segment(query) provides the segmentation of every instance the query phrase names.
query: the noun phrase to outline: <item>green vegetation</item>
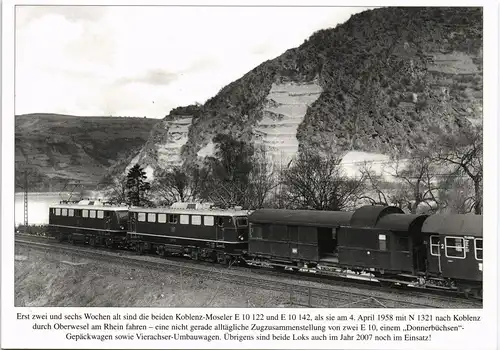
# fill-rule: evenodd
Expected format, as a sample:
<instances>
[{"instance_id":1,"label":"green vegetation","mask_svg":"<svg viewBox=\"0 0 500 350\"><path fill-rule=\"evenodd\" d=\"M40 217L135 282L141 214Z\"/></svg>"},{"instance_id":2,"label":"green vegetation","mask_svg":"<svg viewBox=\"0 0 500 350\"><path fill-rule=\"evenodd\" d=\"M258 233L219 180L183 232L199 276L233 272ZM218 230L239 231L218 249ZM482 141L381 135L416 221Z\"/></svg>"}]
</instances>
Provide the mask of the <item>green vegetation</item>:
<instances>
[{"instance_id":1,"label":"green vegetation","mask_svg":"<svg viewBox=\"0 0 500 350\"><path fill-rule=\"evenodd\" d=\"M324 92L308 109L297 135L301 147L329 151L357 150L396 154L412 153L420 149L425 149L444 132L455 134L467 127L466 118L482 119L482 89L482 8L430 8L406 7L370 10L353 16L346 23L316 32L299 47L288 50L279 57L265 62L225 87L215 96L202 105L183 107L172 111L168 118L187 114L193 116L193 123L189 131L189 139L182 151L183 157L190 162L196 160L196 153L217 134L229 132L238 140L249 141L252 136L251 129L262 117L263 105L273 83L318 81ZM162 132L154 129L153 136Z\"/></svg>"}]
</instances>

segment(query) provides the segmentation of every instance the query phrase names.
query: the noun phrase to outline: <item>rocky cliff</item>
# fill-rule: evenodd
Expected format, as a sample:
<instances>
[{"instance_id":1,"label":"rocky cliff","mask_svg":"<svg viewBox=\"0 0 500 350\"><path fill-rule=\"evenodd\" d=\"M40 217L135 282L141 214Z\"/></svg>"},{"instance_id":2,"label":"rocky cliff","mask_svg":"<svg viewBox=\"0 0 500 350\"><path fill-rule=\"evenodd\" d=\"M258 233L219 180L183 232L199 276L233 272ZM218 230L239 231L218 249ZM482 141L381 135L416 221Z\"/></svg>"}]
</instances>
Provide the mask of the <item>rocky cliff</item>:
<instances>
[{"instance_id":1,"label":"rocky cliff","mask_svg":"<svg viewBox=\"0 0 500 350\"><path fill-rule=\"evenodd\" d=\"M263 145L276 161L287 162L301 147L337 153L366 152L386 154L409 153L418 148L427 148L430 142L444 132L455 133L482 118L482 8L419 8L385 8L368 11L352 16L348 21L334 28L317 31L299 47L286 51L283 55L263 63L223 89L203 105L190 106L175 109L155 128L145 146L132 162L146 166L151 175L156 168L168 168L172 165L196 161L213 152L212 138L219 133L227 133L258 146Z\"/></svg>"}]
</instances>

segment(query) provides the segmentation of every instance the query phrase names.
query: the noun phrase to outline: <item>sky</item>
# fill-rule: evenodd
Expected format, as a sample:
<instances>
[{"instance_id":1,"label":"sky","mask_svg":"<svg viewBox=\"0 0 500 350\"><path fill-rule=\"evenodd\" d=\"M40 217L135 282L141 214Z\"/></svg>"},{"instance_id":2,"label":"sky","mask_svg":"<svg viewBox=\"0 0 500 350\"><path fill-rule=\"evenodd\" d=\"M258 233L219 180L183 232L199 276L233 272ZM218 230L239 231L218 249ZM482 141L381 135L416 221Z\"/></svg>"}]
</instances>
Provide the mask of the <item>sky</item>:
<instances>
[{"instance_id":1,"label":"sky","mask_svg":"<svg viewBox=\"0 0 500 350\"><path fill-rule=\"evenodd\" d=\"M17 115L31 113L56 113L89 116L130 116L162 118L174 107L203 102L217 94L220 89L265 61L277 57L289 49L300 45L317 30L333 27L348 20L351 15L367 9L358 7L166 7L16 6L16 32L15 111Z\"/></svg>"}]
</instances>

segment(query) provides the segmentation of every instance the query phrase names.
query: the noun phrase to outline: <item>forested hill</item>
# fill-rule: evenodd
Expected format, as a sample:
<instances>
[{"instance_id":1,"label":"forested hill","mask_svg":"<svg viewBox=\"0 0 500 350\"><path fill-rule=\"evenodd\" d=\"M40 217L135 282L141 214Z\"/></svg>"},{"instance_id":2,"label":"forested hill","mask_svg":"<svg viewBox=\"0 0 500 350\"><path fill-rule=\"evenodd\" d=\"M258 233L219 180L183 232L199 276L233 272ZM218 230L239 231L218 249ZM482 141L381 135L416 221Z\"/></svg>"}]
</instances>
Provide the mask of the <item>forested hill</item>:
<instances>
[{"instance_id":1,"label":"forested hill","mask_svg":"<svg viewBox=\"0 0 500 350\"><path fill-rule=\"evenodd\" d=\"M265 62L225 87L203 105L176 108L155 127L139 158L134 159L144 166L165 169L182 162L191 162L210 153L213 138L220 133L229 133L238 139L267 146L271 149L291 156L299 149L305 147L313 150L326 149L331 153L353 150L386 153L407 153L419 148L425 148L444 134L455 134L482 119L482 8L430 8L406 7L374 9L354 15L346 22L334 28L321 30L315 33L300 46L289 50L277 58Z\"/></svg>"},{"instance_id":2,"label":"forested hill","mask_svg":"<svg viewBox=\"0 0 500 350\"><path fill-rule=\"evenodd\" d=\"M45 191L61 189L68 180L79 180L89 188L95 189L102 176L112 167L126 160L140 149L148 138L151 129L158 120L145 118L105 117L87 117L53 114L29 114L15 116L15 148L16 190L22 189L24 185L24 170L29 169L29 186L31 191Z\"/></svg>"}]
</instances>

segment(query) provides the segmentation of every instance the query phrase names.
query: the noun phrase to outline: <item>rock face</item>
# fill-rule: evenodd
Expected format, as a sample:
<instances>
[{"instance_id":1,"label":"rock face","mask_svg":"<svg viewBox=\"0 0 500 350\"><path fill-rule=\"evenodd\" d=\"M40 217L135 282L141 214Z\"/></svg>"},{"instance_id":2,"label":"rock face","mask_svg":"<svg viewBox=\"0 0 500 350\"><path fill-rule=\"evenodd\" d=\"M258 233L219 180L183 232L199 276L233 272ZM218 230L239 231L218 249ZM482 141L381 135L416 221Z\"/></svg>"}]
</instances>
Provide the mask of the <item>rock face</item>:
<instances>
[{"instance_id":1,"label":"rock face","mask_svg":"<svg viewBox=\"0 0 500 350\"><path fill-rule=\"evenodd\" d=\"M145 147L131 164L138 162L149 167L149 171L186 162L195 162L214 152L213 137L219 133L227 133L258 146L264 146L276 161L286 161L302 148L339 154L368 152L382 154L407 154L418 148L425 148L442 133L456 133L482 120L482 8L409 8L384 8L364 12L351 17L347 22L332 29L321 30L315 33L298 48L288 50L283 55L263 63L223 89L203 105L183 107L173 110L153 131Z\"/></svg>"},{"instance_id":2,"label":"rock face","mask_svg":"<svg viewBox=\"0 0 500 350\"><path fill-rule=\"evenodd\" d=\"M274 163L282 162L286 163L297 153L299 144L296 136L298 127L302 122L309 106L316 101L322 92L322 88L318 85L317 80L309 83L296 83L292 82L281 84L273 84L263 105L262 116L253 129L253 142L256 147L263 147L268 152Z\"/></svg>"}]
</instances>

